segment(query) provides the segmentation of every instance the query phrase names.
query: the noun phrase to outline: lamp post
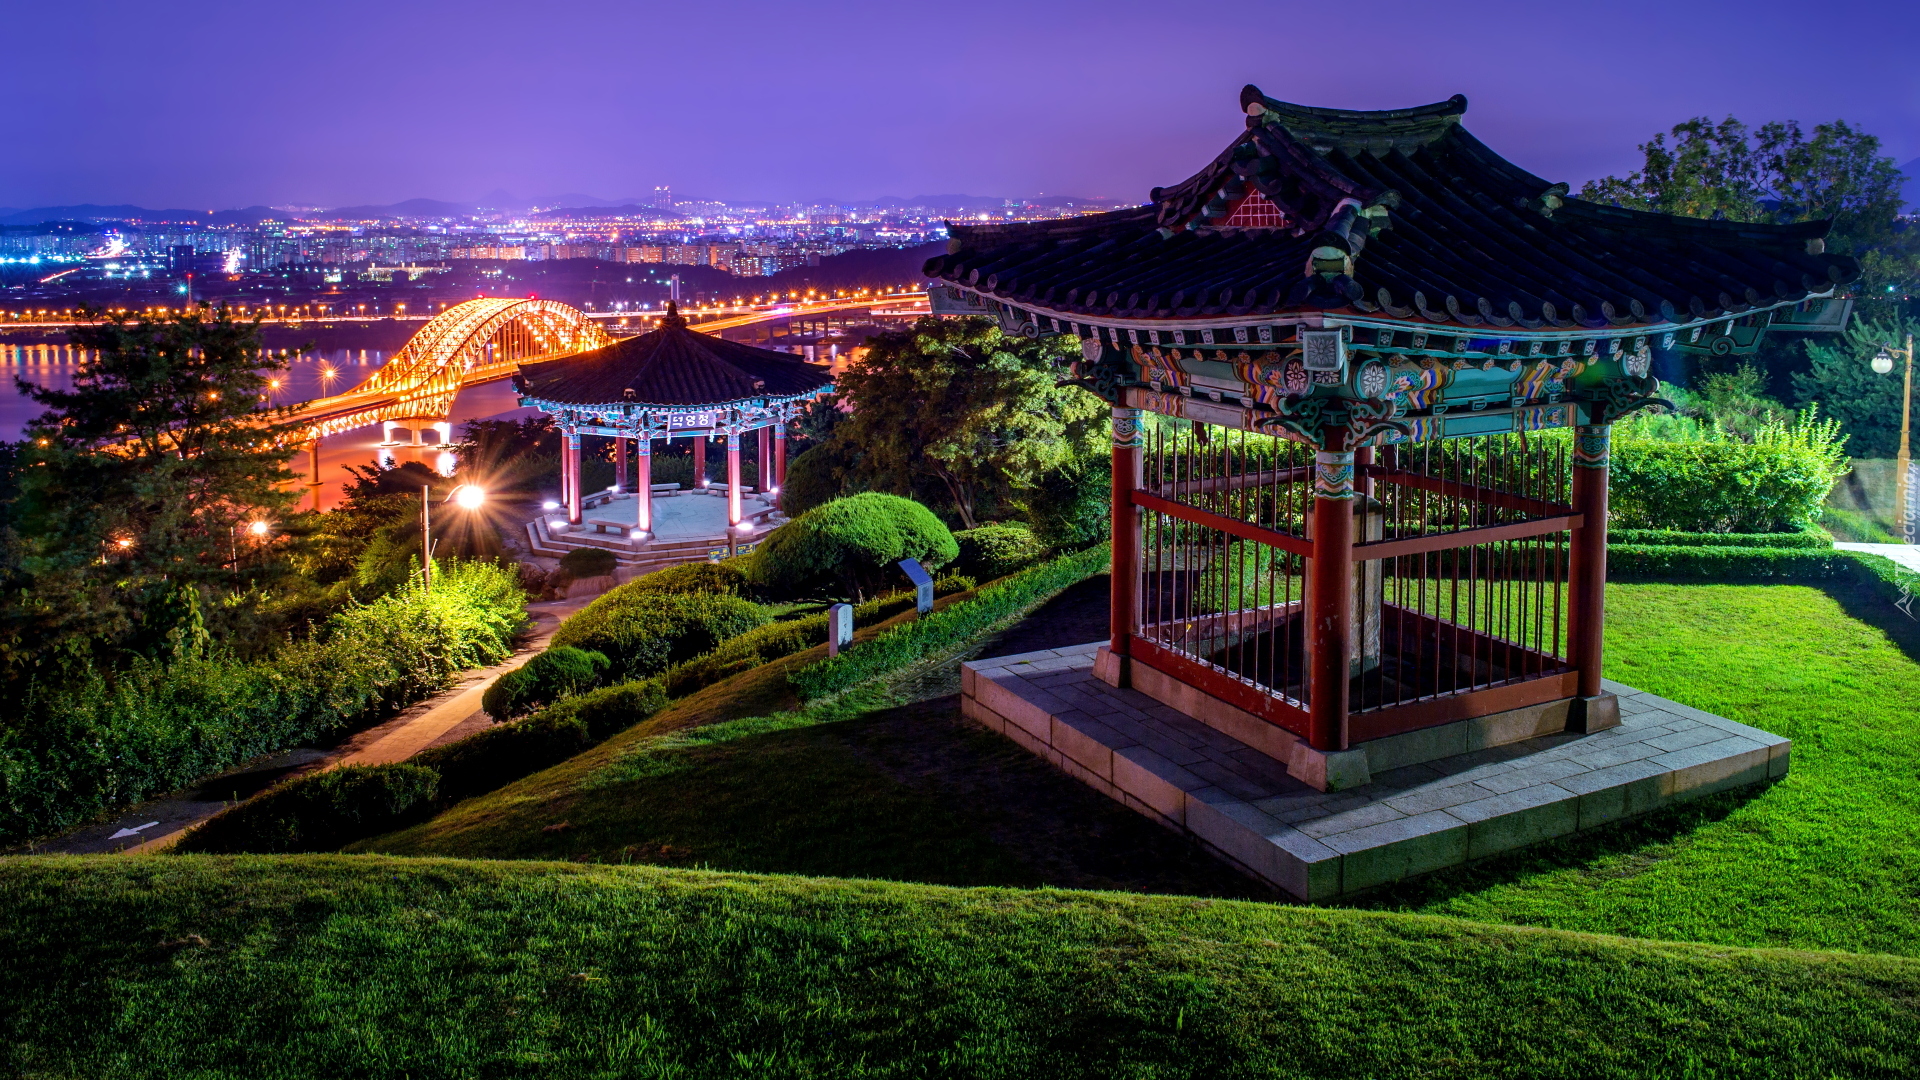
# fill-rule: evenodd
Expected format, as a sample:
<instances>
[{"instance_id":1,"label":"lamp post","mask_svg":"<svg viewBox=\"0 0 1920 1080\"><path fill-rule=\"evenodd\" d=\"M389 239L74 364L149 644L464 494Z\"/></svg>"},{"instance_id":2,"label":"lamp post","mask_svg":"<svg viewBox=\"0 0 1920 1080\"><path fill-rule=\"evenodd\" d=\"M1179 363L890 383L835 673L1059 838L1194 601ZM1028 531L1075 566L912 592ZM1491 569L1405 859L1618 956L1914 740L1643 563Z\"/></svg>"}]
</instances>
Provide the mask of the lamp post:
<instances>
[{"instance_id":1,"label":"lamp post","mask_svg":"<svg viewBox=\"0 0 1920 1080\"><path fill-rule=\"evenodd\" d=\"M423 560L422 572L423 589L430 589L432 569L431 560L433 547L430 535L430 487L422 486L422 513L421 517ZM445 501L453 502L461 508L470 511L478 509L484 503L486 494L483 488L469 484L456 487L448 496Z\"/></svg>"},{"instance_id":2,"label":"lamp post","mask_svg":"<svg viewBox=\"0 0 1920 1080\"><path fill-rule=\"evenodd\" d=\"M1910 544L1915 542L1914 518L1908 503L1910 495L1909 477L1910 463L1910 428L1914 354L1913 335L1907 334L1904 350L1889 344L1884 344L1871 362L1873 370L1881 374L1890 374L1896 357L1904 357L1904 380L1902 418L1896 464L1896 506L1900 519L1902 541Z\"/></svg>"}]
</instances>

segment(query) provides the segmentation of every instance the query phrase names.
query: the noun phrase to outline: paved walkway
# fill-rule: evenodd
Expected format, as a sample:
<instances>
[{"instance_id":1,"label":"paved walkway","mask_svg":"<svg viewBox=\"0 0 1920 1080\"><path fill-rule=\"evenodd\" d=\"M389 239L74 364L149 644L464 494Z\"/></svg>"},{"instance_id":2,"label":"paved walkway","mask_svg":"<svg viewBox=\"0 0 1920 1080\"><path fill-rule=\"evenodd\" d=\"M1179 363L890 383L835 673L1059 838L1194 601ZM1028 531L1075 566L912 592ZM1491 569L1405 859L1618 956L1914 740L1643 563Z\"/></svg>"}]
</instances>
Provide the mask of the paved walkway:
<instances>
[{"instance_id":1,"label":"paved walkway","mask_svg":"<svg viewBox=\"0 0 1920 1080\"><path fill-rule=\"evenodd\" d=\"M529 604L526 611L535 624L516 652L500 665L465 672L453 688L411 706L384 723L356 732L335 746L295 748L244 763L231 770L199 781L191 788L134 806L106 822L91 825L32 848L35 853L141 853L162 850L177 842L187 829L233 804L288 778L347 764L366 765L403 761L432 746L452 741L492 724L480 706L486 688L501 674L521 666L542 650L562 621L591 601L592 596Z\"/></svg>"},{"instance_id":2,"label":"paved walkway","mask_svg":"<svg viewBox=\"0 0 1920 1080\"><path fill-rule=\"evenodd\" d=\"M1920 572L1920 546L1905 544L1888 544L1846 543L1836 542L1833 546L1838 549L1850 550L1882 555L1911 570Z\"/></svg>"}]
</instances>

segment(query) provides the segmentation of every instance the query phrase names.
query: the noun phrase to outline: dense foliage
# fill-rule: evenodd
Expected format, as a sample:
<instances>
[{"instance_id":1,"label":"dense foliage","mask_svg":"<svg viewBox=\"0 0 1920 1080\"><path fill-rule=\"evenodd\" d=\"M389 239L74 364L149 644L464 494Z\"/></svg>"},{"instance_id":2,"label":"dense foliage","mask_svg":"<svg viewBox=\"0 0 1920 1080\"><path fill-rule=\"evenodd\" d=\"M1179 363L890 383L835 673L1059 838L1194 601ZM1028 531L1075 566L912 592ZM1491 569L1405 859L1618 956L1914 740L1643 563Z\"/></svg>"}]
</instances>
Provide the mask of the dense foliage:
<instances>
[{"instance_id":1,"label":"dense foliage","mask_svg":"<svg viewBox=\"0 0 1920 1080\"><path fill-rule=\"evenodd\" d=\"M604 654L611 662L610 678L624 680L644 678L662 673L670 666L711 650L718 643L768 623L769 617L764 609L735 595L651 593L635 582L610 591L564 622L550 642L553 647L568 646Z\"/></svg>"},{"instance_id":2,"label":"dense foliage","mask_svg":"<svg viewBox=\"0 0 1920 1080\"><path fill-rule=\"evenodd\" d=\"M1873 357L1887 344L1902 347L1920 328L1920 322L1903 316L1880 319L1855 318L1843 336L1826 336L1807 342L1809 370L1793 374L1793 386L1802 401L1817 402L1826 413L1840 421L1848 437L1848 451L1860 458L1893 458L1897 452L1903 406L1905 359L1900 356L1891 372L1881 375L1870 368Z\"/></svg>"},{"instance_id":3,"label":"dense foliage","mask_svg":"<svg viewBox=\"0 0 1920 1080\"><path fill-rule=\"evenodd\" d=\"M253 757L342 729L450 686L456 672L504 660L524 613L515 573L493 564L441 564L432 591L407 588L335 614L311 639L296 642L261 660L243 661L213 646L198 646L163 662L141 659L113 677L96 672L58 689L39 688L0 729L0 839L21 840L70 825L102 810L165 792Z\"/></svg>"},{"instance_id":4,"label":"dense foliage","mask_svg":"<svg viewBox=\"0 0 1920 1080\"><path fill-rule=\"evenodd\" d=\"M974 526L985 508L1010 505L1048 469L1097 450L1107 432L1107 406L1079 388L1059 386L1057 373L1073 355L1071 339L1009 337L987 318L926 318L907 330L884 333L871 338L869 351L837 378L838 396L853 408L816 451L818 462L809 462L801 482L804 497L816 499L826 472L840 482L833 494L868 490L942 500L965 529Z\"/></svg>"},{"instance_id":5,"label":"dense foliage","mask_svg":"<svg viewBox=\"0 0 1920 1080\"><path fill-rule=\"evenodd\" d=\"M633 580L626 588L633 593L702 594L725 595L750 598L753 592L747 557L737 557L726 561L692 563L656 570Z\"/></svg>"},{"instance_id":6,"label":"dense foliage","mask_svg":"<svg viewBox=\"0 0 1920 1080\"><path fill-rule=\"evenodd\" d=\"M959 552L951 531L924 506L899 496L868 492L832 501L809 511L770 534L756 553L754 569L755 581L775 596L804 596L830 591L859 600L880 592L887 582L899 580L898 561L912 557L929 571L952 562Z\"/></svg>"},{"instance_id":7,"label":"dense foliage","mask_svg":"<svg viewBox=\"0 0 1920 1080\"><path fill-rule=\"evenodd\" d=\"M1749 443L1708 432L1690 438L1638 438L1633 425L1622 425L1614 440L1610 492L1610 517L1614 527L1711 532L1798 532L1818 524L1825 498L1848 467L1837 425L1804 414L1789 425L1770 421Z\"/></svg>"},{"instance_id":8,"label":"dense foliage","mask_svg":"<svg viewBox=\"0 0 1920 1080\"><path fill-rule=\"evenodd\" d=\"M250 531L255 522L270 526L297 500L284 459L282 417L264 403L286 365L260 346L257 326L219 309L158 318L119 313L70 332L74 346L97 351L97 359L75 370L70 390L15 379L21 394L46 407L13 457L0 590L0 681L16 685L37 677L59 680L97 665L117 666L136 656L161 660L209 636L235 637L264 599L260 589L283 569L277 559L260 557L264 539Z\"/></svg>"},{"instance_id":9,"label":"dense foliage","mask_svg":"<svg viewBox=\"0 0 1920 1080\"><path fill-rule=\"evenodd\" d=\"M431 769L439 775L438 800L443 806L483 793L572 757L614 734L644 720L664 706L666 700L658 680L642 680L599 688L559 702L524 720L498 725L416 755L411 763Z\"/></svg>"},{"instance_id":10,"label":"dense foliage","mask_svg":"<svg viewBox=\"0 0 1920 1080\"><path fill-rule=\"evenodd\" d=\"M409 762L370 766L347 766L302 776L225 810L190 830L173 849L181 853L274 853L330 851L354 839L398 828L424 816L431 808L439 777L433 770Z\"/></svg>"}]
</instances>

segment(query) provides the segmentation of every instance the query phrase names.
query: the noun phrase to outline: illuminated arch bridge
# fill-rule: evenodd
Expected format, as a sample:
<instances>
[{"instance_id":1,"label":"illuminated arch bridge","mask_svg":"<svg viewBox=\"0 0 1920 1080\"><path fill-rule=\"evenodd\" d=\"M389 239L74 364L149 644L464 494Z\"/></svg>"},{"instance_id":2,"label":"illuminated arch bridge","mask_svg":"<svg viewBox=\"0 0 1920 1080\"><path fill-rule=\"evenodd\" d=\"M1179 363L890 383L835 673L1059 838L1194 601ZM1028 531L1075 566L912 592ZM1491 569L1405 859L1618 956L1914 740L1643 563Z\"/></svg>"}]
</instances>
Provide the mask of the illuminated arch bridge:
<instances>
[{"instance_id":1,"label":"illuminated arch bridge","mask_svg":"<svg viewBox=\"0 0 1920 1080\"><path fill-rule=\"evenodd\" d=\"M455 397L463 386L506 378L521 364L590 350L613 343L606 331L580 311L560 302L539 299L481 298L450 307L427 322L386 364L353 390L300 405L291 419L303 426L310 441L375 423L412 428L440 427L445 435Z\"/></svg>"}]
</instances>

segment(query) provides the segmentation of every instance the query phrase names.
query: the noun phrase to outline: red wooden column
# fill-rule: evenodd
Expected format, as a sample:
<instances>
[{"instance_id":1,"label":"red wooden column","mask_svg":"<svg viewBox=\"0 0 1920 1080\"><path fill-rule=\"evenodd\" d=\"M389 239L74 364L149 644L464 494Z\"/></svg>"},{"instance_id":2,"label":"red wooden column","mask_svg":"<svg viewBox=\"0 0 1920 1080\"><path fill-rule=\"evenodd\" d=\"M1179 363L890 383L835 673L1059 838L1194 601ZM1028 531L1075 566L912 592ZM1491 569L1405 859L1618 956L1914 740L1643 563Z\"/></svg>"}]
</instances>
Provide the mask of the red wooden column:
<instances>
[{"instance_id":1,"label":"red wooden column","mask_svg":"<svg viewBox=\"0 0 1920 1080\"><path fill-rule=\"evenodd\" d=\"M771 480L771 426L762 426L757 431L757 456L756 489L764 494L773 486Z\"/></svg>"},{"instance_id":2,"label":"red wooden column","mask_svg":"<svg viewBox=\"0 0 1920 1080\"><path fill-rule=\"evenodd\" d=\"M1352 635L1352 573L1354 477L1354 453L1345 449L1346 430L1332 427L1324 431L1325 447L1316 453L1311 535L1313 554L1307 566L1308 678L1309 743L1317 750L1334 751L1348 749L1349 652Z\"/></svg>"},{"instance_id":3,"label":"red wooden column","mask_svg":"<svg viewBox=\"0 0 1920 1080\"><path fill-rule=\"evenodd\" d=\"M773 427L774 451L774 486L776 490L784 489L786 477L787 445L786 421L784 419Z\"/></svg>"},{"instance_id":4,"label":"red wooden column","mask_svg":"<svg viewBox=\"0 0 1920 1080\"><path fill-rule=\"evenodd\" d=\"M627 490L628 473L627 464L627 439L623 436L616 436L614 440L615 486L622 491Z\"/></svg>"},{"instance_id":5,"label":"red wooden column","mask_svg":"<svg viewBox=\"0 0 1920 1080\"><path fill-rule=\"evenodd\" d=\"M701 434L693 439L693 479L691 487L695 489L706 487L706 448L711 435Z\"/></svg>"},{"instance_id":6,"label":"red wooden column","mask_svg":"<svg viewBox=\"0 0 1920 1080\"><path fill-rule=\"evenodd\" d=\"M1575 512L1582 516L1582 524L1572 531L1569 573L1569 660L1578 672L1577 695L1587 699L1601 694L1610 446L1610 425L1580 425L1576 427L1572 474L1572 502Z\"/></svg>"},{"instance_id":7,"label":"red wooden column","mask_svg":"<svg viewBox=\"0 0 1920 1080\"><path fill-rule=\"evenodd\" d=\"M564 467L566 479L566 507L569 523L578 526L582 520L582 505L581 435L570 431L565 437Z\"/></svg>"},{"instance_id":8,"label":"red wooden column","mask_svg":"<svg viewBox=\"0 0 1920 1080\"><path fill-rule=\"evenodd\" d=\"M1132 493L1143 484L1142 410L1115 405L1112 409L1112 527L1110 595L1110 649L1117 663L1118 686L1130 686L1130 638L1136 626L1140 602L1139 587L1141 578L1140 515Z\"/></svg>"},{"instance_id":9,"label":"red wooden column","mask_svg":"<svg viewBox=\"0 0 1920 1080\"><path fill-rule=\"evenodd\" d=\"M651 437L643 436L636 440L636 483L637 513L636 526L649 539L653 531L651 508Z\"/></svg>"},{"instance_id":10,"label":"red wooden column","mask_svg":"<svg viewBox=\"0 0 1920 1080\"><path fill-rule=\"evenodd\" d=\"M726 437L727 441L727 479L728 523L730 528L738 526L742 519L741 482L740 436L737 432L729 432Z\"/></svg>"}]
</instances>

